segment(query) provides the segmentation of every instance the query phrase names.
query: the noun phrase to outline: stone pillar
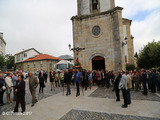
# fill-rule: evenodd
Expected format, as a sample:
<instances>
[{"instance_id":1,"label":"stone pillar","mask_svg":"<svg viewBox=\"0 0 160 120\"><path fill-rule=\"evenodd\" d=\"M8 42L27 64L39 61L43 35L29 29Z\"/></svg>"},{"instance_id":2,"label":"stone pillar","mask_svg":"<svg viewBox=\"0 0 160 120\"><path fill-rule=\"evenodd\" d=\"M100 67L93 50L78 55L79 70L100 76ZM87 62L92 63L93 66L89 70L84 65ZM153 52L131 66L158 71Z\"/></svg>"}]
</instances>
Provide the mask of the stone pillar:
<instances>
[{"instance_id":1,"label":"stone pillar","mask_svg":"<svg viewBox=\"0 0 160 120\"><path fill-rule=\"evenodd\" d=\"M113 44L114 42L113 48L114 46L114 65L115 63L114 70L116 71L125 70L125 60L124 51L124 47L122 46L122 42L124 39L123 31L122 18L122 9L124 8L117 7L117 9L112 15L113 21L112 25L113 23L113 37L114 35L113 42L114 40Z\"/></svg>"}]
</instances>

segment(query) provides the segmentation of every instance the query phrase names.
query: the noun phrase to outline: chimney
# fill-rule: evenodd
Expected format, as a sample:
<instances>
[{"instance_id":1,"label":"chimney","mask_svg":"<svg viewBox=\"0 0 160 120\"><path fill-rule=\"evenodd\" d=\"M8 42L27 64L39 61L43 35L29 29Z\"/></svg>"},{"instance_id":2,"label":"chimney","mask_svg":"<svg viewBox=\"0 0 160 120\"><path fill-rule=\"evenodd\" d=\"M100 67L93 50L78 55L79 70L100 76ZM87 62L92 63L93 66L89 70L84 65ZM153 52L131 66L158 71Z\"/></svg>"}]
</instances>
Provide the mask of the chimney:
<instances>
[{"instance_id":1,"label":"chimney","mask_svg":"<svg viewBox=\"0 0 160 120\"><path fill-rule=\"evenodd\" d=\"M0 32L0 38L3 38L3 33Z\"/></svg>"}]
</instances>

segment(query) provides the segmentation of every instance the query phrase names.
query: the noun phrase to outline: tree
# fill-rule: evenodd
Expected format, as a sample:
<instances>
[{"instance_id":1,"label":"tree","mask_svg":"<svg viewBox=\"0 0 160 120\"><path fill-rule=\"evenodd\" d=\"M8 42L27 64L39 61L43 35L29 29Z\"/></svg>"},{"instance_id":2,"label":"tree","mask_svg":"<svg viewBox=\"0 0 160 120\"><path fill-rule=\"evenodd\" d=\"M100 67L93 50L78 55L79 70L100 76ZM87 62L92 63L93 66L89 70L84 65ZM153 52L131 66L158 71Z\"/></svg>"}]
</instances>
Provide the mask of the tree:
<instances>
[{"instance_id":1,"label":"tree","mask_svg":"<svg viewBox=\"0 0 160 120\"><path fill-rule=\"evenodd\" d=\"M5 57L1 55L0 56L0 68L2 69L6 64Z\"/></svg>"},{"instance_id":2,"label":"tree","mask_svg":"<svg viewBox=\"0 0 160 120\"><path fill-rule=\"evenodd\" d=\"M138 58L137 63L139 68L149 69L153 67L155 68L160 67L160 41L158 42L153 41L153 42L150 43L150 42L145 46L144 47L140 52L138 56Z\"/></svg>"},{"instance_id":3,"label":"tree","mask_svg":"<svg viewBox=\"0 0 160 120\"><path fill-rule=\"evenodd\" d=\"M14 66L16 66L14 62L15 60L14 56L8 54L7 56L6 54L6 59L7 69L12 69L16 67Z\"/></svg>"},{"instance_id":4,"label":"tree","mask_svg":"<svg viewBox=\"0 0 160 120\"><path fill-rule=\"evenodd\" d=\"M135 69L135 65L133 64L126 64L126 70L130 71L130 70L134 71Z\"/></svg>"},{"instance_id":5,"label":"tree","mask_svg":"<svg viewBox=\"0 0 160 120\"><path fill-rule=\"evenodd\" d=\"M134 56L135 57L138 59L138 53L136 52Z\"/></svg>"}]
</instances>

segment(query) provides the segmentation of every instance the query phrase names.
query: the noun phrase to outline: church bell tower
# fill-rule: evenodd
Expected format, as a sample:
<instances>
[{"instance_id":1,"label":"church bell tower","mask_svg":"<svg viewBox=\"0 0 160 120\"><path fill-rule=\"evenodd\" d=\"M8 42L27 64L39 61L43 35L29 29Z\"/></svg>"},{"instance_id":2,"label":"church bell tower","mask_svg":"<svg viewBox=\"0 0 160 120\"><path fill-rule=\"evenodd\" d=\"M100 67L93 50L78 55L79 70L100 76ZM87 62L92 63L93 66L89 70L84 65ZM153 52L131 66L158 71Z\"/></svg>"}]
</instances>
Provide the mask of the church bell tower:
<instances>
[{"instance_id":1,"label":"church bell tower","mask_svg":"<svg viewBox=\"0 0 160 120\"><path fill-rule=\"evenodd\" d=\"M89 15L98 13L107 11L112 9L115 8L115 4L114 0L77 0L78 6L78 15Z\"/></svg>"}]
</instances>

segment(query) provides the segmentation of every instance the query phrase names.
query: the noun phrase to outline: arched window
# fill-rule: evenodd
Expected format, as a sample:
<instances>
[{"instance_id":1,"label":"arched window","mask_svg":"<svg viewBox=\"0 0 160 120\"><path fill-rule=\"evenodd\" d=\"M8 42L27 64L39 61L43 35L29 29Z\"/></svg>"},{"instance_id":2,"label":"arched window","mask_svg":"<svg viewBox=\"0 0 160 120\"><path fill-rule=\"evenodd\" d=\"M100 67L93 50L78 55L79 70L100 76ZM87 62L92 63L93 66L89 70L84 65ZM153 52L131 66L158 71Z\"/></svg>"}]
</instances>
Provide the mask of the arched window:
<instances>
[{"instance_id":1,"label":"arched window","mask_svg":"<svg viewBox=\"0 0 160 120\"><path fill-rule=\"evenodd\" d=\"M93 10L97 10L98 8L98 0L92 0L92 6Z\"/></svg>"}]
</instances>

